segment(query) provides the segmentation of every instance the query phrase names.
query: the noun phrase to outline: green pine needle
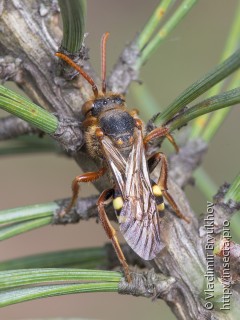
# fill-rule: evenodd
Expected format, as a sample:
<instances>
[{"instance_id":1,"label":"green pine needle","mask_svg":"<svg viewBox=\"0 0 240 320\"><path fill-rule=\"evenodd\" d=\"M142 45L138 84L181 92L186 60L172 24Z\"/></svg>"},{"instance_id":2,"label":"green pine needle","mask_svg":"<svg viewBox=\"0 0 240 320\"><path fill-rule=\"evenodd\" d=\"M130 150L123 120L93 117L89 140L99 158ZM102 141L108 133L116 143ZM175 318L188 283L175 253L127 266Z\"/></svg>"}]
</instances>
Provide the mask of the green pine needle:
<instances>
[{"instance_id":1,"label":"green pine needle","mask_svg":"<svg viewBox=\"0 0 240 320\"><path fill-rule=\"evenodd\" d=\"M53 134L57 130L58 124L58 119L52 114L30 101L20 95L17 94L11 90L4 87L4 86L0 85L0 108L26 121L44 132L49 134Z\"/></svg>"},{"instance_id":2,"label":"green pine needle","mask_svg":"<svg viewBox=\"0 0 240 320\"><path fill-rule=\"evenodd\" d=\"M227 201L231 200L235 202L240 203L240 172L239 174L234 180L224 198L225 202L229 202Z\"/></svg>"},{"instance_id":3,"label":"green pine needle","mask_svg":"<svg viewBox=\"0 0 240 320\"><path fill-rule=\"evenodd\" d=\"M110 282L104 282L102 283L91 283L73 284L51 285L41 286L11 290L7 290L0 293L0 307L4 307L7 306L26 301L29 301L41 298L71 294L83 293L92 292L118 292L118 283Z\"/></svg>"},{"instance_id":4,"label":"green pine needle","mask_svg":"<svg viewBox=\"0 0 240 320\"><path fill-rule=\"evenodd\" d=\"M170 131L172 131L181 127L189 122L189 121L194 119L204 114L233 105L238 104L240 101L240 88L236 88L236 89L231 90L219 95L212 97L201 102L195 105L187 110L181 115L175 118L169 125Z\"/></svg>"},{"instance_id":5,"label":"green pine needle","mask_svg":"<svg viewBox=\"0 0 240 320\"><path fill-rule=\"evenodd\" d=\"M41 218L46 217L53 217L53 214L59 207L56 202L50 202L48 203L40 204L21 207L10 209L8 209L0 211L0 225L2 225L10 223L21 222L33 219Z\"/></svg>"},{"instance_id":6,"label":"green pine needle","mask_svg":"<svg viewBox=\"0 0 240 320\"><path fill-rule=\"evenodd\" d=\"M105 247L97 247L95 248L84 248L68 250L64 250L33 255L5 261L0 262L0 271L6 270L38 268L48 268L71 267L92 268L101 265L107 265L107 255Z\"/></svg>"},{"instance_id":7,"label":"green pine needle","mask_svg":"<svg viewBox=\"0 0 240 320\"><path fill-rule=\"evenodd\" d=\"M4 307L10 305L22 302L40 298L70 294L93 292L118 292L118 285L122 277L121 273L111 271L75 269L25 269L6 271L0 271L0 307ZM55 283L50 285L43 285L49 283Z\"/></svg>"},{"instance_id":8,"label":"green pine needle","mask_svg":"<svg viewBox=\"0 0 240 320\"><path fill-rule=\"evenodd\" d=\"M189 87L178 97L166 108L164 112L159 115L156 119L156 124L161 125L166 123L170 120L180 111L187 105L216 84L228 76L235 71L240 67L240 49L239 49L226 60L215 68L215 69L194 83Z\"/></svg>"},{"instance_id":9,"label":"green pine needle","mask_svg":"<svg viewBox=\"0 0 240 320\"><path fill-rule=\"evenodd\" d=\"M168 35L182 20L191 9L193 6L197 1L198 0L184 0L179 6L175 12L160 29L150 42L148 42L146 46L145 46L139 59L139 66L143 65L150 56L156 51L163 41ZM164 4L166 8L171 4L167 2L168 3ZM140 39L142 39L142 35L140 35ZM156 23L154 23L154 28L156 25Z\"/></svg>"},{"instance_id":10,"label":"green pine needle","mask_svg":"<svg viewBox=\"0 0 240 320\"><path fill-rule=\"evenodd\" d=\"M207 121L211 115L207 114L198 118L194 123L192 127L191 138L193 139L201 135L205 141L210 141L215 133L221 125L224 120L230 109L219 111L211 118L209 122ZM240 29L240 21L239 17L240 13L240 2L236 9L235 16L233 20L232 26L220 61L223 61L229 57L234 50L236 50L238 46ZM220 93L225 84L225 80L224 82L219 83L211 89L208 93L209 97L216 95ZM233 79L226 89L231 89L235 87L239 86L239 80ZM212 129L214 125L214 130ZM239 74L238 77L239 79Z\"/></svg>"},{"instance_id":11,"label":"green pine needle","mask_svg":"<svg viewBox=\"0 0 240 320\"><path fill-rule=\"evenodd\" d=\"M73 0L69 1L63 0L58 0L59 5L61 10L61 14L63 23L63 37L61 47L70 53L75 53L79 52L82 46L82 42L84 37L85 26L86 8L87 5L85 0Z\"/></svg>"},{"instance_id":12,"label":"green pine needle","mask_svg":"<svg viewBox=\"0 0 240 320\"><path fill-rule=\"evenodd\" d=\"M7 289L30 285L58 282L62 283L70 281L80 282L81 281L108 282L120 282L122 275L118 272L98 270L79 269L57 268L38 268L36 269L24 269L4 271L0 271L0 291Z\"/></svg>"},{"instance_id":13,"label":"green pine needle","mask_svg":"<svg viewBox=\"0 0 240 320\"><path fill-rule=\"evenodd\" d=\"M144 47L149 41L152 35L161 21L169 7L173 4L175 0L162 0L164 1L160 1L159 5L157 6L149 20L140 34L137 40L137 45L141 51Z\"/></svg>"},{"instance_id":14,"label":"green pine needle","mask_svg":"<svg viewBox=\"0 0 240 320\"><path fill-rule=\"evenodd\" d=\"M206 198L206 199L210 201L215 194L217 193L218 187L207 173L202 167L199 167L194 173L195 183L196 185Z\"/></svg>"},{"instance_id":15,"label":"green pine needle","mask_svg":"<svg viewBox=\"0 0 240 320\"><path fill-rule=\"evenodd\" d=\"M27 221L25 222L21 222L8 225L0 228L0 241L2 241L21 234L47 225L51 223L52 221L52 217L44 217L46 218L41 218Z\"/></svg>"}]
</instances>

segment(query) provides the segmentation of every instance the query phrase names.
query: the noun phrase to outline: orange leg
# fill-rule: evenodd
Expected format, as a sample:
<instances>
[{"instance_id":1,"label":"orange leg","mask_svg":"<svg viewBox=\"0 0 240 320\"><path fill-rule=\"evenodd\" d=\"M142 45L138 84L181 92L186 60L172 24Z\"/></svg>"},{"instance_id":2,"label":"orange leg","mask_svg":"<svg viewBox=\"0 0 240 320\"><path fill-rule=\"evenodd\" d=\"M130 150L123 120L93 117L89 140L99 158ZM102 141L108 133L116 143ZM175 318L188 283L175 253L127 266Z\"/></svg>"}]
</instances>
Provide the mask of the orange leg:
<instances>
[{"instance_id":1,"label":"orange leg","mask_svg":"<svg viewBox=\"0 0 240 320\"><path fill-rule=\"evenodd\" d=\"M92 126L97 124L97 118L92 116L88 116L83 122L84 123L82 123L85 128L89 126Z\"/></svg>"},{"instance_id":2,"label":"orange leg","mask_svg":"<svg viewBox=\"0 0 240 320\"><path fill-rule=\"evenodd\" d=\"M128 265L122 251L120 246L116 235L116 231L112 226L108 218L105 210L104 207L109 201L112 198L114 190L112 189L105 189L107 190L103 191L99 198L97 203L99 215L100 220L107 235L112 242L114 248L118 258L123 267L126 278L128 282L131 282L131 278Z\"/></svg>"},{"instance_id":3,"label":"orange leg","mask_svg":"<svg viewBox=\"0 0 240 320\"><path fill-rule=\"evenodd\" d=\"M90 182L94 181L98 179L105 174L107 169L104 167L99 170L100 171L94 172L88 172L83 174L76 177L75 178L72 183L72 197L70 202L66 208L60 213L60 216L63 216L69 212L74 205L77 199L80 187L79 184L81 182Z\"/></svg>"},{"instance_id":4,"label":"orange leg","mask_svg":"<svg viewBox=\"0 0 240 320\"><path fill-rule=\"evenodd\" d=\"M145 145L152 140L156 139L157 138L163 137L165 136L173 145L177 153L179 150L179 149L173 137L169 132L169 129L165 127L160 127L151 131L144 139L144 143Z\"/></svg>"},{"instance_id":5,"label":"orange leg","mask_svg":"<svg viewBox=\"0 0 240 320\"><path fill-rule=\"evenodd\" d=\"M161 171L159 179L157 184L159 185L162 191L163 196L167 199L168 202L172 207L178 217L184 220L189 223L190 222L189 219L184 216L181 212L174 200L167 190L168 190L167 184L168 174L168 167L167 160L166 156L162 153L159 153L160 159L162 162Z\"/></svg>"}]
</instances>

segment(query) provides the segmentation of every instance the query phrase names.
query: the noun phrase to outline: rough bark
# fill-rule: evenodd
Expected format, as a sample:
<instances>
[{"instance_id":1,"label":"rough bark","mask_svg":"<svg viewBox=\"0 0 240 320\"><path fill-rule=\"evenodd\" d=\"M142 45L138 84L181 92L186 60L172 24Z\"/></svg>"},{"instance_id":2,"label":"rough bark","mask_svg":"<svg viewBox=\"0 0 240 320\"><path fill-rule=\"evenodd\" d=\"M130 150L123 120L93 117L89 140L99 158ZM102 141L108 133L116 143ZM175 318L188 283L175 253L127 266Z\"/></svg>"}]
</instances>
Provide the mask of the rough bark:
<instances>
[{"instance_id":1,"label":"rough bark","mask_svg":"<svg viewBox=\"0 0 240 320\"><path fill-rule=\"evenodd\" d=\"M25 121L13 116L11 116L0 119L0 140L12 139L21 135L33 133L41 133L41 131L35 128L34 128Z\"/></svg>"},{"instance_id":2,"label":"rough bark","mask_svg":"<svg viewBox=\"0 0 240 320\"><path fill-rule=\"evenodd\" d=\"M88 96L92 94L90 86L80 77L76 80L69 82L60 77L56 59L54 55L61 41L61 31L58 25L59 11L56 1L18 0L0 0L0 75L3 80L12 79L36 103L46 109L57 114L60 120L59 128L53 137L57 140L63 148L69 152L84 170L91 170L97 166L93 161L87 158L85 150L82 146L84 142L80 124L80 107ZM182 148L179 154L171 157L169 187L171 193L175 198L182 211L191 220L190 225L177 218L168 206L162 224L162 239L164 248L158 258L153 262L155 269L160 275L152 271L136 277L131 285L124 282L119 287L119 293L139 295L156 298L160 297L168 303L178 319L232 319L228 313L223 313L216 309L207 311L200 296L203 290L204 274L206 270L206 261L204 248L206 241L206 234L204 230L202 220L198 220L191 208L182 188L191 180L193 171L199 165L207 147L200 141L193 141ZM134 65L138 52L133 41L129 46L125 48L108 81L108 87L124 94L132 80L137 80L138 73ZM222 228L221 220L228 219L237 207L232 206L232 210L219 200L215 206L216 212L220 212L222 217L218 219L218 233ZM15 135L25 133L30 130L28 125L23 126L21 121L11 118L12 123L18 123L21 128ZM81 61L86 71L97 80L94 71L86 61ZM95 185L100 191L108 185L108 181L101 179ZM239 294L236 288L232 286L233 299L239 301ZM9 133L5 133L5 138L11 137L11 131L9 127ZM85 209L92 211L91 202L89 207Z\"/></svg>"}]
</instances>

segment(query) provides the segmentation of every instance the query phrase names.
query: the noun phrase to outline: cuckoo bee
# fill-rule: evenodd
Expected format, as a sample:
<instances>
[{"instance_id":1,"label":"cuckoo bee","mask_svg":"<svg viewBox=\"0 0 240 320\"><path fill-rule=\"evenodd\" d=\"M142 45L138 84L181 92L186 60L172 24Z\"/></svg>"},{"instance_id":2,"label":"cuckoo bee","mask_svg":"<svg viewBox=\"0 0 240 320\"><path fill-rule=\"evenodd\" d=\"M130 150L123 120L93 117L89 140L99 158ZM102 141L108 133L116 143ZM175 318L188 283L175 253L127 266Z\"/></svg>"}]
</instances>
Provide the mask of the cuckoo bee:
<instances>
[{"instance_id":1,"label":"cuckoo bee","mask_svg":"<svg viewBox=\"0 0 240 320\"><path fill-rule=\"evenodd\" d=\"M90 172L77 176L72 183L72 199L62 214L67 214L73 206L78 196L80 183L93 181L108 173L113 183L113 187L102 192L97 203L99 218L107 235L111 240L119 260L123 267L127 281L131 281L129 268L118 241L115 230L112 226L105 210L105 205L112 200L118 221L120 230L129 246L142 258L146 260L154 259L161 250L160 233L160 216L164 209L163 197L165 197L178 216L188 222L167 190L167 177L168 169L166 156L160 152L153 155L147 159L146 154L146 147L151 140L161 137L166 137L177 150L177 145L166 127L159 127L147 134L144 133L144 125L136 111L128 112L124 97L120 94L106 91L106 41L109 34L105 33L102 38L101 48L102 60L101 72L102 86L100 93L92 78L79 66L61 52L57 52L56 55L78 71L92 87L94 96L82 106L82 111L85 117L83 124L87 150L91 157L101 159L102 166L97 172ZM150 178L150 174L159 162L161 162L161 172L156 183Z\"/></svg>"}]
</instances>

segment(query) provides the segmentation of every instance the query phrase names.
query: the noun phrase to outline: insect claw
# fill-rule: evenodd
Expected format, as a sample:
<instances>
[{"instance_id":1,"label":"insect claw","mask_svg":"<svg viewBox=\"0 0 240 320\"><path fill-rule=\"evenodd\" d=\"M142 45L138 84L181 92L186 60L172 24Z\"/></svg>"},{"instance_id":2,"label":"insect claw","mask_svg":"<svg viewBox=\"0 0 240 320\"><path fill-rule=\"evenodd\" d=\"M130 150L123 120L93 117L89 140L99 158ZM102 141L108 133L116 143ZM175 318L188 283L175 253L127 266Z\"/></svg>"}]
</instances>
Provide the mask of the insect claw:
<instances>
[{"instance_id":1,"label":"insect claw","mask_svg":"<svg viewBox=\"0 0 240 320\"><path fill-rule=\"evenodd\" d=\"M62 218L67 214L65 210L61 210L59 213L59 217Z\"/></svg>"},{"instance_id":2,"label":"insect claw","mask_svg":"<svg viewBox=\"0 0 240 320\"><path fill-rule=\"evenodd\" d=\"M129 283L133 282L132 281L130 274L127 274L126 276L128 284Z\"/></svg>"}]
</instances>

